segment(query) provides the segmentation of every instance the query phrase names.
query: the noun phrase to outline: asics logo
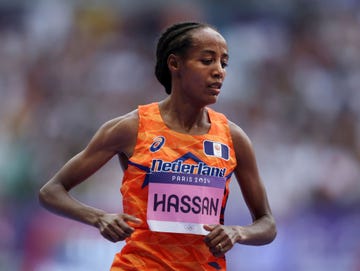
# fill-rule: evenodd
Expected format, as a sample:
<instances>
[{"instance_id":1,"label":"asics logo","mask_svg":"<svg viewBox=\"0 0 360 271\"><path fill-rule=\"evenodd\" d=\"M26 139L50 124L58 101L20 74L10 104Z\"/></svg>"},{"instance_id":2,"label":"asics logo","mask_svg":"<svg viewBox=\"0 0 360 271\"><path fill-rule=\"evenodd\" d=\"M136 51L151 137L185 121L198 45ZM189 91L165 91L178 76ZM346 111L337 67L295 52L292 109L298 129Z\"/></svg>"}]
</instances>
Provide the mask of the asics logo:
<instances>
[{"instance_id":1,"label":"asics logo","mask_svg":"<svg viewBox=\"0 0 360 271\"><path fill-rule=\"evenodd\" d=\"M151 144L150 149L151 152L155 152L159 150L164 144L165 142L165 138L162 136L158 136L153 139L153 143Z\"/></svg>"}]
</instances>

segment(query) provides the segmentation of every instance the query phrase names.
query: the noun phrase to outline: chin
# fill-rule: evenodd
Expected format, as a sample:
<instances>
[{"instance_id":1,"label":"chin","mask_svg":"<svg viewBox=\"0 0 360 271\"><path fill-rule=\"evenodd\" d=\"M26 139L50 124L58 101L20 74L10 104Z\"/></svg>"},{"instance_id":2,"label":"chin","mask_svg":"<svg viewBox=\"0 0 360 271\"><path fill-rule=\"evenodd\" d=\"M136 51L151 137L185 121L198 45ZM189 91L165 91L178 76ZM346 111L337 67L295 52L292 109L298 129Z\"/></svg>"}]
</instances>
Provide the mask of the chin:
<instances>
[{"instance_id":1,"label":"chin","mask_svg":"<svg viewBox=\"0 0 360 271\"><path fill-rule=\"evenodd\" d=\"M199 99L200 98L196 99L195 96L193 101L198 105L198 106L203 107L214 104L216 103L218 99L218 95L208 95L204 96Z\"/></svg>"},{"instance_id":2,"label":"chin","mask_svg":"<svg viewBox=\"0 0 360 271\"><path fill-rule=\"evenodd\" d=\"M217 102L218 98L217 96L213 96L206 101L206 105L204 106L214 104Z\"/></svg>"},{"instance_id":3,"label":"chin","mask_svg":"<svg viewBox=\"0 0 360 271\"><path fill-rule=\"evenodd\" d=\"M218 99L219 96L217 95L211 95L210 98L211 101L212 99L213 103L216 103Z\"/></svg>"}]
</instances>

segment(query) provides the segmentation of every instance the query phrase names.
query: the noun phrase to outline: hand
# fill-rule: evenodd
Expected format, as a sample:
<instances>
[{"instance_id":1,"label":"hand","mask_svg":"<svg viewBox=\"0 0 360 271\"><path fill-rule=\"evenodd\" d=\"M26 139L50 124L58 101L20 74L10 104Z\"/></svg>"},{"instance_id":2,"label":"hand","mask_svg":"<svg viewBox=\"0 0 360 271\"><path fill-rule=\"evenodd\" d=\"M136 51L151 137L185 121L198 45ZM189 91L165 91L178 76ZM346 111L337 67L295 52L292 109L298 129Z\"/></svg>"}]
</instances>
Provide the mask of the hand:
<instances>
[{"instance_id":1,"label":"hand","mask_svg":"<svg viewBox=\"0 0 360 271\"><path fill-rule=\"evenodd\" d=\"M105 213L99 220L97 227L98 226L100 232L103 237L112 242L122 241L131 236L135 229L126 222L132 222L136 224L142 223L141 220L133 216L126 214L109 214Z\"/></svg>"},{"instance_id":2,"label":"hand","mask_svg":"<svg viewBox=\"0 0 360 271\"><path fill-rule=\"evenodd\" d=\"M216 257L220 257L222 256L233 247L237 240L238 236L238 232L235 227L231 226L217 225L204 225L204 229L210 232L207 236L206 234L204 241L209 248L212 254Z\"/></svg>"}]
</instances>

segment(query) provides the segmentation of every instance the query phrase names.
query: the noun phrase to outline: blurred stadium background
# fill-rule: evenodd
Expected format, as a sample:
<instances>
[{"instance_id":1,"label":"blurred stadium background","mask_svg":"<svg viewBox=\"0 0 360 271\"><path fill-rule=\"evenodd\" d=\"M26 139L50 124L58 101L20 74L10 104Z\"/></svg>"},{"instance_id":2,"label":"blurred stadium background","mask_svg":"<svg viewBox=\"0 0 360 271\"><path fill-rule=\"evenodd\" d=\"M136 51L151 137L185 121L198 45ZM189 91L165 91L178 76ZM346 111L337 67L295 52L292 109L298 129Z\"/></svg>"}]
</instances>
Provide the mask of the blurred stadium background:
<instances>
[{"instance_id":1,"label":"blurred stadium background","mask_svg":"<svg viewBox=\"0 0 360 271\"><path fill-rule=\"evenodd\" d=\"M96 229L52 215L38 206L37 195L39 187L46 181L73 155L82 149L99 126L107 120L134 109L138 105L162 99L166 94L153 76L155 43L161 30L171 23L191 19L205 21L216 26L228 41L230 56L228 75L219 102L215 107L241 126L248 133L254 144L261 172L278 225L278 237L271 245L262 247L237 246L228 254L229 270L266 271L360 271L360 2L355 0L339 0L165 1L158 0L140 1L58 1L54 0L4 1L0 2L0 270L29 271L63 271L108 270L114 255L123 244L112 244L101 238ZM115 158L84 184L74 190L73 194L88 203L115 212L121 211L120 183L122 174ZM228 206L226 224L245 224L251 221L234 180Z\"/></svg>"}]
</instances>

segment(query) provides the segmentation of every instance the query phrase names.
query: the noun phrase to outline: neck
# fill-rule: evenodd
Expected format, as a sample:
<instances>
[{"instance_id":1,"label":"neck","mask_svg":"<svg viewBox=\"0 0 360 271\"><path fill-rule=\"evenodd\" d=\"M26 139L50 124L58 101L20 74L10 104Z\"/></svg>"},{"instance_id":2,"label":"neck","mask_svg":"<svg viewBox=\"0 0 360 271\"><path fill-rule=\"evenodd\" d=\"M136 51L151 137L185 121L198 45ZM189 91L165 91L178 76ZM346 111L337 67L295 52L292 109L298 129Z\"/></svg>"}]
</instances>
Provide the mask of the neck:
<instances>
[{"instance_id":1,"label":"neck","mask_svg":"<svg viewBox=\"0 0 360 271\"><path fill-rule=\"evenodd\" d=\"M171 95L169 97L159 103L161 115L166 125L171 129L180 132L191 134L203 134L207 133L210 127L210 124L206 108L204 107L197 107L192 104L188 103L181 102L177 99L171 99Z\"/></svg>"}]
</instances>

